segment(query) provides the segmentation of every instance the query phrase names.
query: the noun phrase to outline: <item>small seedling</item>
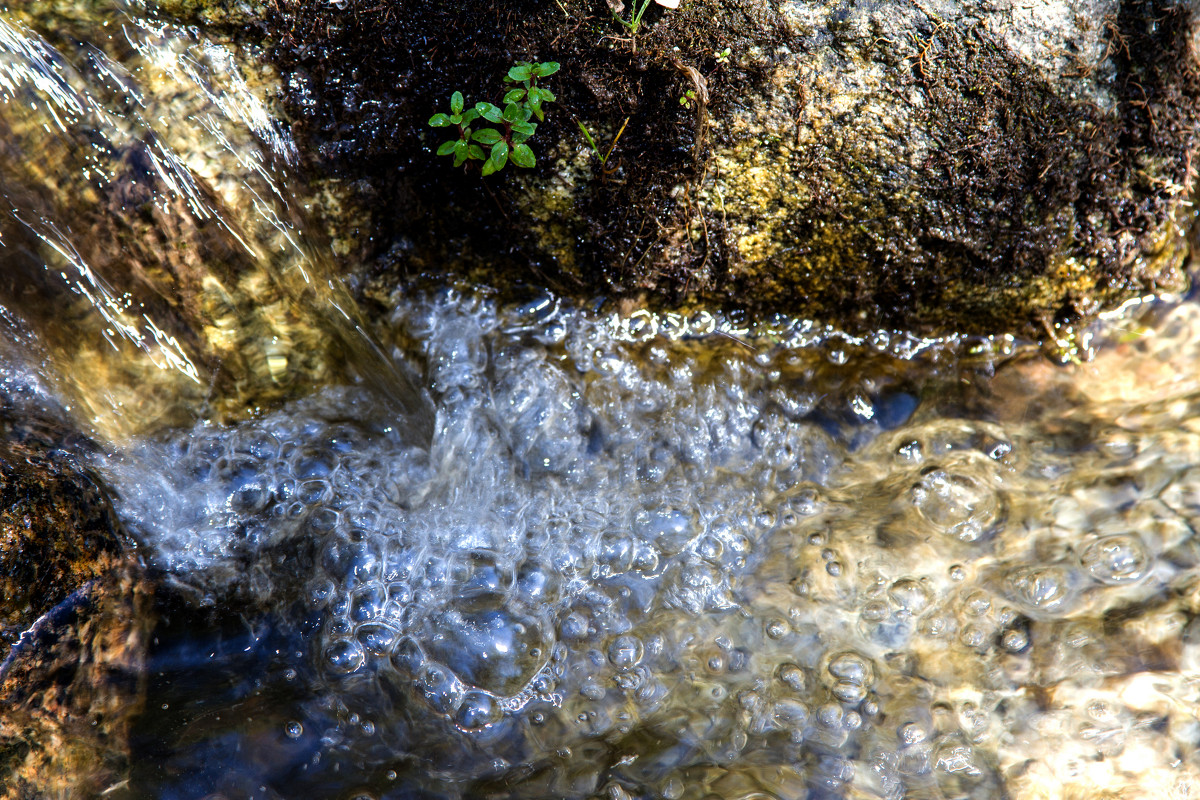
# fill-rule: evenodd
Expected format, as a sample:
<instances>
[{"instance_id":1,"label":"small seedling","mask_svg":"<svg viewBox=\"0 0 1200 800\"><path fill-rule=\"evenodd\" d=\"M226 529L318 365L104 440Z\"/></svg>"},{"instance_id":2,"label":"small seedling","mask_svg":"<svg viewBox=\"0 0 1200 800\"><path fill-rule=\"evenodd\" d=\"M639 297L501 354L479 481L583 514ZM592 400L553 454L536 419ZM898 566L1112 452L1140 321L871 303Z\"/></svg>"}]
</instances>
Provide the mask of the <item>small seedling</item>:
<instances>
[{"instance_id":1,"label":"small seedling","mask_svg":"<svg viewBox=\"0 0 1200 800\"><path fill-rule=\"evenodd\" d=\"M697 96L695 90L689 89L679 99L680 104L686 108L691 108L694 101L696 100Z\"/></svg>"},{"instance_id":2,"label":"small seedling","mask_svg":"<svg viewBox=\"0 0 1200 800\"><path fill-rule=\"evenodd\" d=\"M504 108L485 102L476 103L473 108L466 108L462 92L454 92L451 98L451 114L434 114L427 124L440 128L457 126L458 138L445 141L438 148L437 155L453 155L456 168L469 160L484 161L480 174L486 176L501 170L510 161L519 167L532 168L536 162L535 154L527 143L536 131L537 123L531 121L533 117L544 122L544 104L555 101L555 94L538 85L538 79L554 74L561 66L555 62L530 63L520 61L512 67L504 78L505 82L522 84L504 95ZM471 125L481 120L496 126L472 130ZM484 146L490 149L485 155Z\"/></svg>"},{"instance_id":3,"label":"small seedling","mask_svg":"<svg viewBox=\"0 0 1200 800\"><path fill-rule=\"evenodd\" d=\"M728 64L731 56L731 48L727 47L719 52L713 52L717 63L723 65Z\"/></svg>"},{"instance_id":4,"label":"small seedling","mask_svg":"<svg viewBox=\"0 0 1200 800\"><path fill-rule=\"evenodd\" d=\"M639 7L638 0L632 0L632 7L630 19L626 20L621 15L625 7L621 0L609 0L609 6L616 21L628 30L636 48L636 36L641 25L642 19L652 0L643 0ZM669 9L678 9L681 0L653 0L657 4Z\"/></svg>"},{"instance_id":5,"label":"small seedling","mask_svg":"<svg viewBox=\"0 0 1200 800\"><path fill-rule=\"evenodd\" d=\"M607 163L617 143L631 118L627 117L606 151L602 154L592 135L583 122L576 120L577 124L589 145L599 161L603 170Z\"/></svg>"}]
</instances>

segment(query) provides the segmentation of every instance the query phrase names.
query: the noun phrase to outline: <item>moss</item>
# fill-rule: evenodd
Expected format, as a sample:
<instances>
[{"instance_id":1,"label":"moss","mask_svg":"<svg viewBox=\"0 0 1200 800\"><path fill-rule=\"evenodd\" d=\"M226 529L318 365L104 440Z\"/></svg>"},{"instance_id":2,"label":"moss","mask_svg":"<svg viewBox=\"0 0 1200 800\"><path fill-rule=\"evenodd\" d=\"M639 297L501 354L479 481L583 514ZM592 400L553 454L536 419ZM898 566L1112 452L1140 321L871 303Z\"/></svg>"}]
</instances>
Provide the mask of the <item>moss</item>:
<instances>
[{"instance_id":1,"label":"moss","mask_svg":"<svg viewBox=\"0 0 1200 800\"><path fill-rule=\"evenodd\" d=\"M762 0L692 0L673 12L652 6L634 44L600 0L569 0L536 6L501 0L467 6L350 0L343 7L282 0L269 5L250 39L265 46L290 88L287 99L311 173L336 201L336 215L363 222L347 257L376 265L376 277L389 282L449 266L466 274L536 280L568 293L612 292L644 296L654 303L734 303L834 320L847 327L1036 331L1084 317L1129 295L1179 280L1171 240L1187 222L1180 205L1193 178L1200 82L1188 38L1196 23L1188 5L1160 0L1113 2L1113 16L1067 21L1054 50L1038 30L1023 34L1016 10L965 9L943 19L919 4L776 4ZM515 59L557 60L565 69L550 81L560 100L537 135L542 162L536 173L482 179L472 170L452 170L431 155L437 137L423 122L457 88L469 96L497 100L498 78ZM589 152L574 120L583 120L604 145L629 120L605 170ZM679 97L706 88L708 102L682 106Z\"/></svg>"}]
</instances>

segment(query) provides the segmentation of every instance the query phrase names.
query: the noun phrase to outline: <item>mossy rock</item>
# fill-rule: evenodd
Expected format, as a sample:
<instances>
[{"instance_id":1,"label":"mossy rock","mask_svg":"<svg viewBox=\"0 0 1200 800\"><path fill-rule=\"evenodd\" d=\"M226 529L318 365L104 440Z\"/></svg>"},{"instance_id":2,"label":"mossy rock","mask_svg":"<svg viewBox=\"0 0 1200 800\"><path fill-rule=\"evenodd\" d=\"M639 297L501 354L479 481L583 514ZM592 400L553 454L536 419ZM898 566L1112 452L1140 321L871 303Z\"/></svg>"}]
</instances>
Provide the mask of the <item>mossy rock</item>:
<instances>
[{"instance_id":1,"label":"mossy rock","mask_svg":"<svg viewBox=\"0 0 1200 800\"><path fill-rule=\"evenodd\" d=\"M1051 3L777 2L766 0L685 0L677 11L650 4L635 39L604 0L528 4L502 0L465 4L350 0L336 4L273 2L250 29L213 28L264 47L282 76L286 104L338 250L385 280L452 269L495 282L527 280L577 295L622 294L672 306L696 302L783 311L861 329L883 326L914 330L1043 333L1056 323L1086 319L1134 294L1180 285L1200 109L1195 12L1189 3L1154 0ZM507 67L519 60L559 61L563 69L546 82L559 97L533 139L539 165L481 178L477 161L457 170L434 153L445 133L426 124L457 89L473 101L500 101ZM616 142L605 165L587 144L577 124L586 125L602 151Z\"/></svg>"}]
</instances>

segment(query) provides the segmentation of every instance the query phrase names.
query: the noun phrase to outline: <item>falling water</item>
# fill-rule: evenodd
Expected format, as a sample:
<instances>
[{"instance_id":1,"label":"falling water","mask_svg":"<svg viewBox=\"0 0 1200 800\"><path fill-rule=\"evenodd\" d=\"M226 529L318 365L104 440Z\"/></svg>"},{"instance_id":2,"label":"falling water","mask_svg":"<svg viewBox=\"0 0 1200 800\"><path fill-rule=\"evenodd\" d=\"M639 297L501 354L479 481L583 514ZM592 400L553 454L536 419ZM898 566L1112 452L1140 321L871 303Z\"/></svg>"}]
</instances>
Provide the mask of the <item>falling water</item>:
<instances>
[{"instance_id":1,"label":"falling water","mask_svg":"<svg viewBox=\"0 0 1200 800\"><path fill-rule=\"evenodd\" d=\"M28 391L96 441L88 457L161 590L142 713L133 723L131 772L114 797L607 798L1186 798L1200 795L1200 627L1200 555L1193 529L1200 513L1200 305L1172 299L1108 323L1092 363L1058 368L1013 340L850 336L800 320L634 314L582 308L542 290L504 291L432 278L396 290L381 318L366 319L337 280L288 175L295 149L230 51L116 4L52 40L10 9L0 17L2 243L5 392Z\"/></svg>"}]
</instances>

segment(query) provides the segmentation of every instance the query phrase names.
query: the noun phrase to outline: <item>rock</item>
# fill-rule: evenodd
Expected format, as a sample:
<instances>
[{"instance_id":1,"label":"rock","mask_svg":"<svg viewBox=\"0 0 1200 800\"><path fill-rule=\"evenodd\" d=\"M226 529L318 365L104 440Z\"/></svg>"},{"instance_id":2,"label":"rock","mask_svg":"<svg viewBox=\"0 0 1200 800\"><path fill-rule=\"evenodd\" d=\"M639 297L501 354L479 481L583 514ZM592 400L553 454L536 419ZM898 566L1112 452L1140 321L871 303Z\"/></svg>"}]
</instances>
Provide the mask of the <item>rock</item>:
<instances>
[{"instance_id":1,"label":"rock","mask_svg":"<svg viewBox=\"0 0 1200 800\"><path fill-rule=\"evenodd\" d=\"M1192 4L1170 0L1064 0L1031 6L1010 2L767 2L763 0L685 0L676 11L651 3L634 37L599 0L571 0L535 5L498 1L442 8L404 0L347 0L341 3L273 2L248 38L265 46L282 76L285 98L338 249L392 279L451 266L473 276L544 283L574 294L617 293L663 304L729 304L814 317L856 330L889 325L911 330L1046 333L1055 324L1088 318L1136 293L1180 287L1200 105L1196 17ZM558 98L531 141L540 161L533 170L508 169L482 180L475 161L458 170L433 152L446 136L426 123L458 89L471 101L500 101L505 71L518 59L561 62L562 70L546 81ZM595 138L594 154L579 126Z\"/></svg>"},{"instance_id":2,"label":"rock","mask_svg":"<svg viewBox=\"0 0 1200 800\"><path fill-rule=\"evenodd\" d=\"M10 396L1 395L3 411L0 415L0 640L8 651L0 670L0 798L97 796L120 783L128 767L128 728L140 708L144 679L144 657L152 622L149 584L122 533L102 489L70 452L86 448L86 443Z\"/></svg>"}]
</instances>

